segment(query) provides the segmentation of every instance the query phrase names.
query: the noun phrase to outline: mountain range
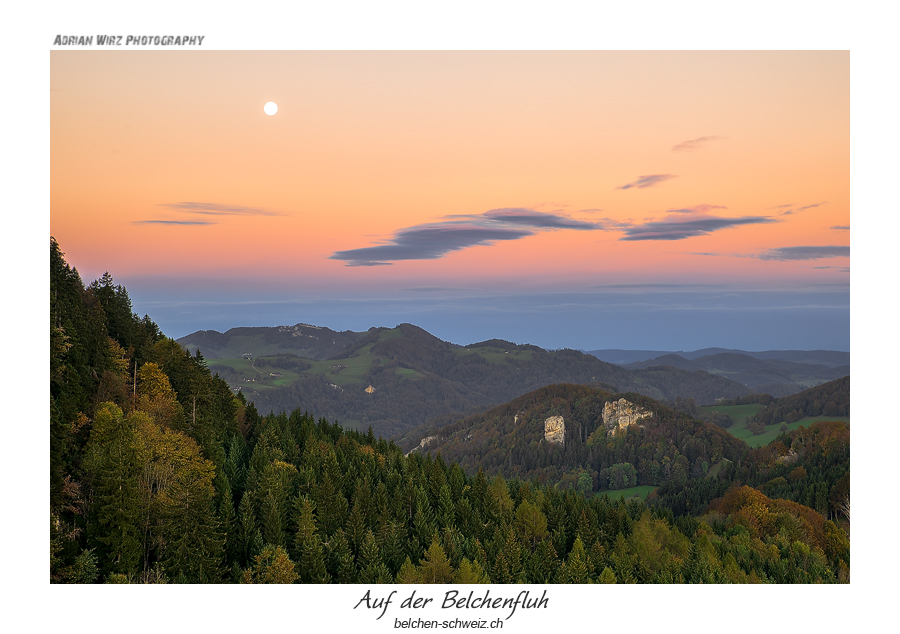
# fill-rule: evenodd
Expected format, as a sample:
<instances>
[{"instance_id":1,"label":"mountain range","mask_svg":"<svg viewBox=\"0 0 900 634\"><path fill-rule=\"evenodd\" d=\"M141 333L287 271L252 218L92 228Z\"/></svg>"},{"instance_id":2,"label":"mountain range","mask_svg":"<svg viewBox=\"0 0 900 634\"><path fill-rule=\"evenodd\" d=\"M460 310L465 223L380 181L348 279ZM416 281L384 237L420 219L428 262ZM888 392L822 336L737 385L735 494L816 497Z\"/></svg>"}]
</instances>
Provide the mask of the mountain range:
<instances>
[{"instance_id":1,"label":"mountain range","mask_svg":"<svg viewBox=\"0 0 900 634\"><path fill-rule=\"evenodd\" d=\"M692 398L699 404L745 396L769 384L778 397L833 378L828 373L844 371L822 365L800 364L783 359L763 361L737 353L710 355L715 362L669 358L644 363L642 367L626 367L605 362L594 355L571 349L552 350L495 339L464 346L447 342L410 323L391 328L372 328L365 332L341 331L302 323L291 326L234 328L224 333L206 329L181 338L177 342L193 353L199 350L213 371L255 403L261 413L287 411L302 407L315 416L323 416L349 427L367 428L370 424L377 433L403 440L405 432L434 418L474 413L547 385L559 383L587 384L613 392L635 392L665 402Z\"/></svg>"}]
</instances>

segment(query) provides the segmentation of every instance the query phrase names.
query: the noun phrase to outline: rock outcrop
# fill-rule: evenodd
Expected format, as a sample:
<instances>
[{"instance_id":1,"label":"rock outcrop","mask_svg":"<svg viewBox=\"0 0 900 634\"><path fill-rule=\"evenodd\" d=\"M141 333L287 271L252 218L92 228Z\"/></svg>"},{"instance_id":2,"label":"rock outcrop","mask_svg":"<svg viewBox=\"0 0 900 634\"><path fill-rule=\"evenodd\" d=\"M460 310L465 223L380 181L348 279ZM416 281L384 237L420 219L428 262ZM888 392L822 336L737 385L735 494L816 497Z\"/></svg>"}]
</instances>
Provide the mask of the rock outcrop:
<instances>
[{"instance_id":1,"label":"rock outcrop","mask_svg":"<svg viewBox=\"0 0 900 634\"><path fill-rule=\"evenodd\" d=\"M564 443L565 435L565 428L563 416L551 416L546 419L544 423L544 437L547 442L552 443Z\"/></svg>"},{"instance_id":2,"label":"rock outcrop","mask_svg":"<svg viewBox=\"0 0 900 634\"><path fill-rule=\"evenodd\" d=\"M405 454L407 456L414 452L420 451L426 448L427 445L433 441L440 440L440 436L433 435L431 436L427 436L422 439L418 445Z\"/></svg>"},{"instance_id":3,"label":"rock outcrop","mask_svg":"<svg viewBox=\"0 0 900 634\"><path fill-rule=\"evenodd\" d=\"M652 416L652 412L634 404L624 398L621 398L617 401L610 401L605 404L602 416L603 422L608 436L613 435L620 430L623 430L641 420Z\"/></svg>"}]
</instances>

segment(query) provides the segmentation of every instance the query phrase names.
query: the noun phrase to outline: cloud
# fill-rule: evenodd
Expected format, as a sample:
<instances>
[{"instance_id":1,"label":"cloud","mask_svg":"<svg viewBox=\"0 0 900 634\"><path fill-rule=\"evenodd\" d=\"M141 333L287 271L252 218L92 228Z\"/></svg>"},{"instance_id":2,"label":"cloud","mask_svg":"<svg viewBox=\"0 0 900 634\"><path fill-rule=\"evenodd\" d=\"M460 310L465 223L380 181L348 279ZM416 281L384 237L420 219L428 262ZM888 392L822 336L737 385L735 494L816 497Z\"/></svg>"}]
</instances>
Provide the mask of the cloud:
<instances>
[{"instance_id":1,"label":"cloud","mask_svg":"<svg viewBox=\"0 0 900 634\"><path fill-rule=\"evenodd\" d=\"M280 216L284 214L266 209L213 203L191 202L179 202L175 203L162 203L158 206L179 212L199 216ZM136 221L132 224L157 224L180 225L206 225L217 224L217 222L205 220L187 220L154 219L148 220Z\"/></svg>"},{"instance_id":2,"label":"cloud","mask_svg":"<svg viewBox=\"0 0 900 634\"><path fill-rule=\"evenodd\" d=\"M765 260L793 261L800 260L809 260L838 257L850 257L850 246L832 246L799 246L776 248L758 254L754 257Z\"/></svg>"},{"instance_id":3,"label":"cloud","mask_svg":"<svg viewBox=\"0 0 900 634\"><path fill-rule=\"evenodd\" d=\"M595 213L603 211L603 209L599 208L590 208L586 209L582 209L578 211L581 213Z\"/></svg>"},{"instance_id":4,"label":"cloud","mask_svg":"<svg viewBox=\"0 0 900 634\"><path fill-rule=\"evenodd\" d=\"M671 147L672 151L691 151L699 149L708 142L725 139L727 137L713 136L705 136L683 142Z\"/></svg>"},{"instance_id":5,"label":"cloud","mask_svg":"<svg viewBox=\"0 0 900 634\"><path fill-rule=\"evenodd\" d=\"M638 225L622 226L626 234L619 240L628 241L655 240L678 240L705 235L715 231L744 225L773 223L778 221L773 218L762 216L724 217L698 213L684 214L695 209L706 209L723 208L718 206L700 205L694 208L685 210L672 210L671 215L662 220L648 222Z\"/></svg>"},{"instance_id":6,"label":"cloud","mask_svg":"<svg viewBox=\"0 0 900 634\"><path fill-rule=\"evenodd\" d=\"M179 225L205 225L216 224L215 222L205 221L188 221L166 220L142 220L140 221L133 221L132 224L156 224Z\"/></svg>"},{"instance_id":7,"label":"cloud","mask_svg":"<svg viewBox=\"0 0 900 634\"><path fill-rule=\"evenodd\" d=\"M773 207L769 207L768 209L784 209L786 210L781 212L781 215L794 215L800 212L827 204L824 200L823 202L797 207L795 205L791 204L778 205Z\"/></svg>"},{"instance_id":8,"label":"cloud","mask_svg":"<svg viewBox=\"0 0 900 634\"><path fill-rule=\"evenodd\" d=\"M850 273L850 267L823 266L814 266L808 268L816 269L837 270L841 272L845 272Z\"/></svg>"},{"instance_id":9,"label":"cloud","mask_svg":"<svg viewBox=\"0 0 900 634\"><path fill-rule=\"evenodd\" d=\"M848 225L838 225L840 226L835 226L829 227L833 230L850 230L850 226Z\"/></svg>"},{"instance_id":10,"label":"cloud","mask_svg":"<svg viewBox=\"0 0 900 634\"><path fill-rule=\"evenodd\" d=\"M667 213L702 214L708 213L710 211L718 209L728 209L725 206L717 205L700 204L693 207L667 210Z\"/></svg>"},{"instance_id":11,"label":"cloud","mask_svg":"<svg viewBox=\"0 0 900 634\"><path fill-rule=\"evenodd\" d=\"M378 245L334 252L328 259L345 260L348 266L371 266L388 264L395 261L410 260L437 259L455 251L478 245L491 245L497 241L521 239L541 231L569 229L574 230L604 230L608 227L604 223L582 221L555 214L542 212L527 208L497 208L478 215L458 215L441 222L417 225L397 231L393 237Z\"/></svg>"},{"instance_id":12,"label":"cloud","mask_svg":"<svg viewBox=\"0 0 900 634\"><path fill-rule=\"evenodd\" d=\"M525 208L501 208L489 210L482 216L487 219L515 225L521 225L544 229L560 229L593 230L605 228L598 223L575 220L570 218L549 213L545 213Z\"/></svg>"},{"instance_id":13,"label":"cloud","mask_svg":"<svg viewBox=\"0 0 900 634\"><path fill-rule=\"evenodd\" d=\"M654 174L652 175L641 175L637 180L617 188L618 189L626 190L632 188L647 188L676 177L676 175L670 174Z\"/></svg>"},{"instance_id":14,"label":"cloud","mask_svg":"<svg viewBox=\"0 0 900 634\"><path fill-rule=\"evenodd\" d=\"M485 245L501 240L514 240L534 234L531 230L498 226L490 227L464 222L449 222L443 223L420 225L401 230L385 244L335 252L329 259L346 260L349 266L371 266L395 261L406 260L437 259L451 252L478 245Z\"/></svg>"},{"instance_id":15,"label":"cloud","mask_svg":"<svg viewBox=\"0 0 900 634\"><path fill-rule=\"evenodd\" d=\"M165 203L160 205L174 210L179 211L205 215L242 215L265 216L280 216L285 214L260 208L248 207L213 203L191 202L179 202L177 203Z\"/></svg>"}]
</instances>

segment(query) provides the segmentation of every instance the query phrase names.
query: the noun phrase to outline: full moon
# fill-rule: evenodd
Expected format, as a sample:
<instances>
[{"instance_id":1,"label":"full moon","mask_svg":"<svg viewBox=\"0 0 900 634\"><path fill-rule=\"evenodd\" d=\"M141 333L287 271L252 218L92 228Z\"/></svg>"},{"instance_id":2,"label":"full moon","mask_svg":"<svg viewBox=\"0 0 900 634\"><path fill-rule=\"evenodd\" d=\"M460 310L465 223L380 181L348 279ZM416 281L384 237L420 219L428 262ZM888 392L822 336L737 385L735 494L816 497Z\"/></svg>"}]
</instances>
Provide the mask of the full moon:
<instances>
[{"instance_id":1,"label":"full moon","mask_svg":"<svg viewBox=\"0 0 900 634\"><path fill-rule=\"evenodd\" d=\"M272 116L277 113L278 107L275 102L269 101L264 106L264 111L267 115Z\"/></svg>"}]
</instances>

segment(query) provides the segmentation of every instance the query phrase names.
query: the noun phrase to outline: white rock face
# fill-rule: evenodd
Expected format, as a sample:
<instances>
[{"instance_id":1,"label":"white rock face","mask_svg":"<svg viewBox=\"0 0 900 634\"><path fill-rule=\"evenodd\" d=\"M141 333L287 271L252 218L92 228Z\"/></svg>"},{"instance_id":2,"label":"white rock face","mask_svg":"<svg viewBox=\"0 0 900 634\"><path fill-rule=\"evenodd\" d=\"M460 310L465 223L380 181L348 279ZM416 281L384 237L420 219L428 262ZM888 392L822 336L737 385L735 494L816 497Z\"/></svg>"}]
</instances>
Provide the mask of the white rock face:
<instances>
[{"instance_id":1,"label":"white rock face","mask_svg":"<svg viewBox=\"0 0 900 634\"><path fill-rule=\"evenodd\" d=\"M544 436L546 441L550 443L564 443L565 433L565 428L563 416L551 416L546 419L544 423Z\"/></svg>"},{"instance_id":2,"label":"white rock face","mask_svg":"<svg viewBox=\"0 0 900 634\"><path fill-rule=\"evenodd\" d=\"M440 437L436 435L424 437L420 442L419 445L415 447L405 454L407 456L414 452L423 450L429 443L440 438Z\"/></svg>"},{"instance_id":3,"label":"white rock face","mask_svg":"<svg viewBox=\"0 0 900 634\"><path fill-rule=\"evenodd\" d=\"M652 412L647 410L628 401L624 398L621 398L617 401L610 401L605 404L602 416L603 422L608 436L616 433L620 430L623 430L641 420L652 416Z\"/></svg>"}]
</instances>

